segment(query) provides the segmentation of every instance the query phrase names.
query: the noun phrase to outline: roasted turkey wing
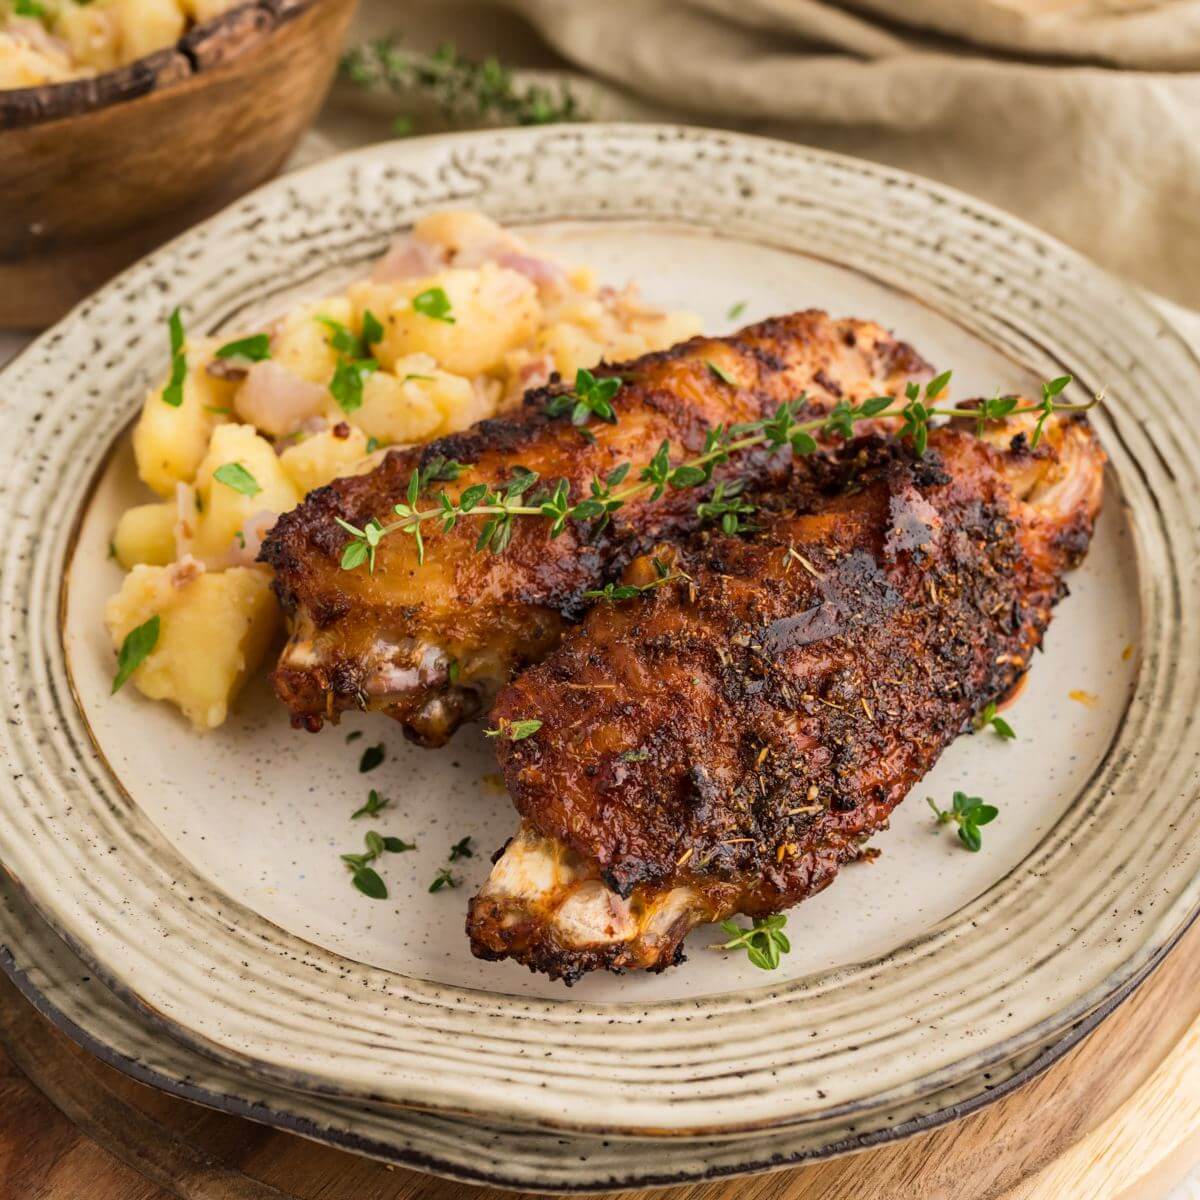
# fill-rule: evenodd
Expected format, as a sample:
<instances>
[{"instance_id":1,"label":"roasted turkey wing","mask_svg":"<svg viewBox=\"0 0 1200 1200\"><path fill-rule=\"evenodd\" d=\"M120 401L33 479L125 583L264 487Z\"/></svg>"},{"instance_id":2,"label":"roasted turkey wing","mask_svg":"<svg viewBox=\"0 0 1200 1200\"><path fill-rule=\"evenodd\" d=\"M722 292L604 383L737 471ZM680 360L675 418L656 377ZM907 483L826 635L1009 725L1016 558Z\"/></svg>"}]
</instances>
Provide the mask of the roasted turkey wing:
<instances>
[{"instance_id":1,"label":"roasted turkey wing","mask_svg":"<svg viewBox=\"0 0 1200 1200\"><path fill-rule=\"evenodd\" d=\"M575 501L620 464L646 465L665 439L673 447L673 462L703 449L706 431L717 425L757 420L804 393L814 416L826 412L839 400L902 393L905 383L931 373L916 353L875 325L809 311L763 322L725 339L699 338L627 364L598 368L596 374L625 380L615 398L616 425L592 420L584 432L544 412L549 399L567 389L562 383L530 393L520 411L420 448L393 451L369 474L345 478L314 492L275 525L259 556L275 570L275 587L290 622L291 636L272 679L279 697L291 710L294 724L315 730L348 708L380 710L401 722L414 741L441 745L461 722L487 707L499 686L556 645L565 623L581 615L584 596L649 545L688 534L697 526L698 491L670 492L658 502L632 501L605 529L574 525L552 540L545 520L521 519L504 554L476 553L479 519L465 520L447 534L425 523L427 562L419 566L413 538L397 533L380 542L375 572L339 568L347 535L336 518L361 528L373 517L386 525L415 471L443 458L468 465L457 480L441 486L455 499L472 484L501 485L521 466L548 483L565 478ZM787 455L756 450L741 452L717 472L716 479L742 477L752 485L781 486L791 470Z\"/></svg>"},{"instance_id":2,"label":"roasted turkey wing","mask_svg":"<svg viewBox=\"0 0 1200 1200\"><path fill-rule=\"evenodd\" d=\"M509 957L569 982L592 968L659 970L680 960L683 938L694 925L731 916L775 914L827 886L982 706L1005 696L1028 668L1064 587L1063 574L1084 554L1100 502L1104 456L1085 420L1054 417L1036 451L1030 449L1027 422L1012 422L988 441L953 427L933 432L924 459L905 444L860 439L805 471L750 538L707 536L672 559L678 577L623 603L598 605L546 660L502 689L492 722L541 721L536 734L517 741L498 739L499 762L523 823L471 906L468 928L476 956ZM655 579L645 559L630 566L635 580Z\"/></svg>"}]
</instances>

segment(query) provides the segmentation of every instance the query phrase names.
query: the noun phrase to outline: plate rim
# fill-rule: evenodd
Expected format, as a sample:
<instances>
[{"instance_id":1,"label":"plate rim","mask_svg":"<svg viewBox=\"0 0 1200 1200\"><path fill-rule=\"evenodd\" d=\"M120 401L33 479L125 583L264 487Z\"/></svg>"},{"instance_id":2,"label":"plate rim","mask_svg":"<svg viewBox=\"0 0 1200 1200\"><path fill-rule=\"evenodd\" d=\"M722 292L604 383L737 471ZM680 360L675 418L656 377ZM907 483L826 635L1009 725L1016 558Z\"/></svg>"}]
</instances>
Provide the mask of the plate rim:
<instances>
[{"instance_id":1,"label":"plate rim","mask_svg":"<svg viewBox=\"0 0 1200 1200\"><path fill-rule=\"evenodd\" d=\"M719 144L736 146L748 143L756 143L769 148L772 153L794 156L798 163L808 160L825 161L852 167L857 172L878 178L907 181L909 187L915 185L930 194L941 193L959 207L974 212L992 213L1004 227L1025 227L1034 242L1051 246L1058 253L1085 266L1088 274L1106 277L1106 273L1090 264L1075 252L1062 247L1051 238L1016 218L1000 213L989 206L949 189L906 174L859 160L767 139L687 127L657 126L598 125L588 127L587 133L594 136L621 134L644 136L657 134L681 138L686 141L713 140ZM1162 326L1183 350L1194 369L1200 370L1200 361L1188 341L1177 333L1169 320L1157 312L1139 295L1126 285L1107 277L1124 302L1138 304L1150 315L1155 323ZM364 147L326 161L298 174L265 186L252 196L267 192L328 169L331 162L343 165L359 162L368 162L383 152L380 147ZM191 240L197 231L193 230L158 251L125 273L104 289L105 294L116 291L123 281L128 281L148 262L165 258L168 250L182 242ZM1167 922L1167 913L1163 914L1153 939L1148 933L1141 939L1143 943L1155 940L1161 945L1171 937L1178 937L1189 920L1194 919L1198 906L1194 903L1191 910L1184 914L1183 924L1176 923L1164 939L1162 931ZM1016 1052L1022 1039L1032 1037L1035 1031L1041 1032L1041 1026L1033 1026L1009 1037L995 1046L992 1061ZM1086 1003L1088 997L1096 993L1111 994L1120 976L1131 977L1128 970L1131 958L1122 961L1123 970L1115 972L1084 997L1079 997L1077 1003L1085 1010L1095 1005ZM0 376L0 381L7 382L42 343L56 331L52 330L16 359ZM242 1056L236 1055L226 1046L203 1041L195 1047L206 1053L215 1053L217 1057L242 1062ZM478 134L441 135L413 141L425 143L455 142L459 144L478 139ZM1080 1018L1073 1009L1058 1012L1041 1024L1059 1027ZM128 1000L147 1010L154 1019L170 1023L165 1014L156 1013L152 1004L134 992L129 991ZM298 1078L306 1081L301 1085L320 1091L319 1077L305 1072L286 1072L287 1077L295 1083ZM736 1128L760 1128L789 1122L785 1116L758 1122L751 1126L723 1124L717 1128L724 1132ZM694 1008L690 1001L643 1002L638 1007L652 1007L659 1012L675 1007ZM512 1002L514 998L501 993L490 993L480 989L467 989L473 997ZM731 995L742 996L748 992L769 993L773 990L787 991L787 985L780 989L773 989L769 983L761 987L743 989ZM270 1073L276 1069L273 1064L247 1057L244 1061L261 1069L264 1074ZM535 138L545 131L510 131L504 140L513 140L517 137ZM77 945L69 932L50 920L58 933L79 952L86 949ZM220 224L224 213L198 227L202 230ZM184 1036L180 1039L190 1043L195 1034L180 1024ZM91 301L86 301L72 312L67 321L76 316ZM94 968L102 978L106 977L105 968L97 961ZM517 1003L549 1004L552 1002L530 1001L517 997ZM619 1006L614 1003L587 1007L607 1009ZM446 992L457 990L446 985L434 985ZM689 1126L679 1132L695 1133L697 1127ZM539 1120L537 1124L555 1128L554 1123ZM66 564L62 563L60 567L63 579L67 575ZM94 957L86 952L80 955L89 961ZM35 902L36 906L46 916L43 905ZM722 1000L730 998L726 995L708 999ZM896 953L898 948L891 949L889 956ZM30 890L22 886L22 890L29 895ZM421 1108L432 1108L426 1104L420 1104ZM826 1113L812 1119L823 1119ZM239 208L235 204L227 212ZM265 919L253 914L259 921ZM561 1125L566 1129L573 1126ZM356 1094L352 1090L346 1094ZM969 1058L961 1061L974 1061ZM613 1127L605 1124L606 1129Z\"/></svg>"},{"instance_id":2,"label":"plate rim","mask_svg":"<svg viewBox=\"0 0 1200 1200\"><path fill-rule=\"evenodd\" d=\"M1153 975L1172 952L1194 922L1189 923L1143 974L1001 1082L984 1084L972 1098L876 1131L844 1135L816 1149L752 1159L745 1163L666 1173L632 1172L620 1179L598 1179L593 1183L533 1183L526 1177L494 1170L468 1168L428 1152L404 1150L378 1138L337 1129L268 1102L248 1100L170 1075L162 1070L136 1061L70 1016L34 982L28 969L20 965L11 945L0 940L0 970L30 1005L75 1045L127 1077L181 1099L342 1150L460 1182L557 1195L590 1195L618 1190L666 1187L769 1173L807 1165L904 1140L979 1113L1045 1072L1103 1023ZM44 925L49 938L59 937L18 888L21 902L30 906L33 921ZM146 1017L131 1007L131 1018Z\"/></svg>"}]
</instances>

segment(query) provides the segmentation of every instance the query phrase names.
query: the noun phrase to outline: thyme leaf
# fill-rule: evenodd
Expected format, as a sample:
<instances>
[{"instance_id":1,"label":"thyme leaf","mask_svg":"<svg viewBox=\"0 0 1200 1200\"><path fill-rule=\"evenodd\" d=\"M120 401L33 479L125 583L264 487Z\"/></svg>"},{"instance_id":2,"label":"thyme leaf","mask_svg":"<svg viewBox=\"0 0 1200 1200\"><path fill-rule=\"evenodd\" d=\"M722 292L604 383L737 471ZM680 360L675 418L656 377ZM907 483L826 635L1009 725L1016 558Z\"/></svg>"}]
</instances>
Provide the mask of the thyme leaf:
<instances>
[{"instance_id":1,"label":"thyme leaf","mask_svg":"<svg viewBox=\"0 0 1200 1200\"><path fill-rule=\"evenodd\" d=\"M492 738L503 737L513 742L523 740L531 736L542 727L543 721L534 719L516 720L515 721L500 717L497 728L484 730L484 736Z\"/></svg>"},{"instance_id":2,"label":"thyme leaf","mask_svg":"<svg viewBox=\"0 0 1200 1200\"><path fill-rule=\"evenodd\" d=\"M974 727L978 730L982 730L990 726L999 737L1005 740L1012 740L1016 738L1015 732L1007 721L997 714L997 706L995 702L989 702L973 721Z\"/></svg>"}]
</instances>

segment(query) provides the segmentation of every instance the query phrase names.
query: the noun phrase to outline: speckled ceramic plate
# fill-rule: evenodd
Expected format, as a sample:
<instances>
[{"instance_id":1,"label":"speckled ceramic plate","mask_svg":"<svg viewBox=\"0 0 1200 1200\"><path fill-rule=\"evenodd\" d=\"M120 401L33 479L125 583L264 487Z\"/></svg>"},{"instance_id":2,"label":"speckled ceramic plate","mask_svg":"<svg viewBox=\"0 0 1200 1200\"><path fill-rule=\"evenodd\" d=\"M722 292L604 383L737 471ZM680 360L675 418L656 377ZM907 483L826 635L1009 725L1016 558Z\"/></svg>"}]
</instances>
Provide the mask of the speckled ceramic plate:
<instances>
[{"instance_id":1,"label":"speckled ceramic plate","mask_svg":"<svg viewBox=\"0 0 1200 1200\"><path fill-rule=\"evenodd\" d=\"M464 1119L297 1092L217 1062L167 1037L149 1020L119 1000L51 930L10 882L0 876L0 967L38 1009L79 1044L128 1075L178 1096L341 1148L466 1181L540 1191L583 1192L666 1185L789 1166L902 1138L963 1116L1031 1078L1081 1038L1124 997L1124 991L1045 1047L1036 1047L950 1087L859 1118L717 1139L675 1137L654 1141L520 1129L480 1117Z\"/></svg>"},{"instance_id":2,"label":"speckled ceramic plate","mask_svg":"<svg viewBox=\"0 0 1200 1200\"><path fill-rule=\"evenodd\" d=\"M1188 810L1196 796L1197 610L1182 600L1198 559L1197 447L1189 409L1200 369L1180 339L1139 298L1046 237L954 193L883 169L790 146L714 133L640 126L557 128L399 143L346 155L265 188L133 268L44 337L3 374L1 682L11 707L0 741L8 771L0 813L0 858L40 911L117 993L189 1046L286 1088L525 1125L600 1133L730 1136L763 1127L821 1127L926 1099L1046 1044L1131 985L1190 920L1200 899ZM794 951L773 976L708 950L705 931L692 937L688 966L660 977L591 979L573 991L470 957L461 933L466 897L487 867L472 859L460 891L426 892L451 843L468 832L488 850L513 827L507 802L489 781L490 755L474 730L437 755L408 748L385 722L369 723L389 758L369 780L395 799L383 831L417 839L420 849L389 868L390 902L374 903L352 891L336 856L362 836L348 815L364 798L356 751L337 734L295 736L262 687L251 689L231 724L204 740L129 689L110 698L111 652L99 627L100 605L119 579L104 557L111 526L131 487L120 439L147 380L164 368L164 315L179 302L192 329L229 329L352 275L416 214L451 205L476 205L617 282L635 275L654 301L697 308L715 332L742 300L745 319L813 304L882 320L955 375L957 393L1023 389L1064 370L1110 399L1097 424L1113 462L1098 536L1011 716L1020 739L960 738L879 840L882 860L856 868L790 918ZM933 828L919 797L963 786L1001 807L983 853L970 856Z\"/></svg>"}]
</instances>

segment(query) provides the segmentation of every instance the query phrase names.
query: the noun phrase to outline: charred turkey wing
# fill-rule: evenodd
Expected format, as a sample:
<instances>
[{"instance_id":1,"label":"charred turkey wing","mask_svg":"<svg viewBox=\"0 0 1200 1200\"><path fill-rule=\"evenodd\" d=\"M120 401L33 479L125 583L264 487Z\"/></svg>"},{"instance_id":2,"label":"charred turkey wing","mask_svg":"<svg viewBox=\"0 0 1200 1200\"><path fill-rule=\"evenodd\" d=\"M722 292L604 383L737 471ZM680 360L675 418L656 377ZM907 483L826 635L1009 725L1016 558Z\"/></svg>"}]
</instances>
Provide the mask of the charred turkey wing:
<instances>
[{"instance_id":1,"label":"charred turkey wing","mask_svg":"<svg viewBox=\"0 0 1200 1200\"><path fill-rule=\"evenodd\" d=\"M523 823L471 906L468 929L476 956L513 959L569 982L592 968L659 970L680 960L682 939L693 926L740 913L761 916L782 910L825 888L985 703L1003 697L1026 671L1064 587L1062 576L1085 552L1100 502L1104 456L1085 420L1054 417L1036 451L1030 449L1026 423L1011 422L986 440L952 427L933 432L924 459L904 446L863 439L812 465L750 538L711 537L678 554L677 569L688 575L619 605L598 605L549 658L514 681L498 696L493 721L541 720L535 736L497 743L500 763Z\"/></svg>"},{"instance_id":2,"label":"charred turkey wing","mask_svg":"<svg viewBox=\"0 0 1200 1200\"><path fill-rule=\"evenodd\" d=\"M347 536L335 519L360 527L373 517L386 524L415 472L442 457L467 464L463 474L444 488L453 500L472 484L501 485L518 466L537 473L543 483L566 479L575 498L621 463L646 464L665 439L679 457L701 450L709 427L766 417L781 403L805 393L814 416L827 411L839 400L902 392L905 382L931 373L916 353L875 325L809 311L764 322L725 339L699 338L627 364L597 368L596 374L625 380L613 402L617 424L590 422L586 437L566 419L547 417L545 406L564 384L529 393L521 411L420 448L392 451L372 473L339 480L310 494L301 506L282 517L262 546L261 560L274 567L276 590L290 621L291 636L273 676L276 693L292 711L293 723L314 731L349 707L382 711L401 722L409 736L427 745L441 745L461 722L478 714L516 671L540 659L557 644L565 623L581 615L583 596L655 541L688 535L697 525L695 491L629 503L603 531L577 525L551 540L544 520L520 520L503 555L475 552L480 521L467 519L447 533L426 524L427 562L419 567L413 538L397 534L380 543L374 572L341 570L339 561ZM747 450L718 470L716 478L743 477L752 485L782 486L791 468L788 457Z\"/></svg>"}]
</instances>

